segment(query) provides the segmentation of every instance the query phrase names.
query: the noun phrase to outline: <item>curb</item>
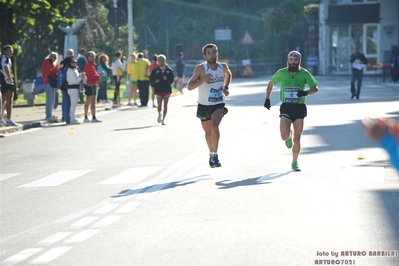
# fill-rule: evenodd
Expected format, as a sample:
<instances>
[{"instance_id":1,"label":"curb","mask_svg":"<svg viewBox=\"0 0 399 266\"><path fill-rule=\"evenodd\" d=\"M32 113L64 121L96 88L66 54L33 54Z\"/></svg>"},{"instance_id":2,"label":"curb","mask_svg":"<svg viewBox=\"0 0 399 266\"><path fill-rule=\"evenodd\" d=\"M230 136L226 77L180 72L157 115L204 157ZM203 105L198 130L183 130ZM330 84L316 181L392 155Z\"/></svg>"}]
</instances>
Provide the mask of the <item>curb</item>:
<instances>
[{"instance_id":1,"label":"curb","mask_svg":"<svg viewBox=\"0 0 399 266\"><path fill-rule=\"evenodd\" d=\"M59 118L57 118L57 120L53 122L48 122L44 119L42 120L32 121L21 123L20 122L18 126L10 127L1 127L0 130L0 134L2 134L6 135L12 133L14 133L20 131L28 130L34 128L42 127L54 124L57 124L62 123L62 125L68 125ZM113 105L109 107L104 107L97 109L96 108L96 112L101 112L119 108L123 106L124 105L122 105L115 107ZM76 113L76 116L81 116L85 114L81 111L80 113Z\"/></svg>"}]
</instances>

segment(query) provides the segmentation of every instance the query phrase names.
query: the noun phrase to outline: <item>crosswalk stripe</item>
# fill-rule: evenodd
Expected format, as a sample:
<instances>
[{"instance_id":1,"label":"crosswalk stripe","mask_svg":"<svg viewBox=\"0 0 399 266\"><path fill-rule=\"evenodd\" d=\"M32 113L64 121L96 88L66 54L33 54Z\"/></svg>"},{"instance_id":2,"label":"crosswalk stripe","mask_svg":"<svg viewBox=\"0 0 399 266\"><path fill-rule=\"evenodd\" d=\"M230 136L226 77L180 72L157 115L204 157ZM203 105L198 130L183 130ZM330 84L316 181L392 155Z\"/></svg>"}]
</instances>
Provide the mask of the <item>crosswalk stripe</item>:
<instances>
[{"instance_id":1,"label":"crosswalk stripe","mask_svg":"<svg viewBox=\"0 0 399 266\"><path fill-rule=\"evenodd\" d=\"M346 183L351 182L372 183L379 183L384 182L384 167L373 167L369 166L363 167L356 167L350 166L352 167L347 167L344 172L341 176L339 180L341 182Z\"/></svg>"},{"instance_id":2,"label":"crosswalk stripe","mask_svg":"<svg viewBox=\"0 0 399 266\"><path fill-rule=\"evenodd\" d=\"M42 264L50 262L57 258L71 249L73 247L56 247L51 249L42 255L30 262L32 264Z\"/></svg>"},{"instance_id":3,"label":"crosswalk stripe","mask_svg":"<svg viewBox=\"0 0 399 266\"><path fill-rule=\"evenodd\" d=\"M119 205L117 204L109 204L105 205L101 207L92 213L95 214L104 214L117 207Z\"/></svg>"},{"instance_id":4,"label":"crosswalk stripe","mask_svg":"<svg viewBox=\"0 0 399 266\"><path fill-rule=\"evenodd\" d=\"M9 173L7 174L0 174L0 181L3 181L9 178L23 174L21 173Z\"/></svg>"},{"instance_id":5,"label":"crosswalk stripe","mask_svg":"<svg viewBox=\"0 0 399 266\"><path fill-rule=\"evenodd\" d=\"M136 183L157 172L163 168L164 167L134 167L136 168L131 168L121 173L103 181L98 183L99 184L127 184Z\"/></svg>"},{"instance_id":6,"label":"crosswalk stripe","mask_svg":"<svg viewBox=\"0 0 399 266\"><path fill-rule=\"evenodd\" d=\"M66 241L68 243L75 243L82 242L86 240L94 235L100 231L101 230L86 230L79 233Z\"/></svg>"},{"instance_id":7,"label":"crosswalk stripe","mask_svg":"<svg viewBox=\"0 0 399 266\"><path fill-rule=\"evenodd\" d=\"M71 232L59 232L50 236L45 239L41 240L38 244L43 245L50 245L55 243L63 239L71 234Z\"/></svg>"},{"instance_id":8,"label":"crosswalk stripe","mask_svg":"<svg viewBox=\"0 0 399 266\"><path fill-rule=\"evenodd\" d=\"M27 183L23 185L17 186L17 188L38 187L52 187L57 186L77 178L86 174L94 170L73 170L71 171L60 171L43 178Z\"/></svg>"},{"instance_id":9,"label":"crosswalk stripe","mask_svg":"<svg viewBox=\"0 0 399 266\"><path fill-rule=\"evenodd\" d=\"M79 228L91 223L96 220L98 219L98 217L92 216L90 217L85 217L77 221L70 226L75 227Z\"/></svg>"},{"instance_id":10,"label":"crosswalk stripe","mask_svg":"<svg viewBox=\"0 0 399 266\"><path fill-rule=\"evenodd\" d=\"M31 249L26 249L10 257L3 261L3 263L8 263L6 264L14 263L12 264L18 263L24 260L41 251L43 249L41 248L29 248Z\"/></svg>"},{"instance_id":11,"label":"crosswalk stripe","mask_svg":"<svg viewBox=\"0 0 399 266\"><path fill-rule=\"evenodd\" d=\"M130 202L126 204L120 208L115 211L115 213L126 213L130 212L141 204L141 202L137 202L137 201L135 202Z\"/></svg>"},{"instance_id":12,"label":"crosswalk stripe","mask_svg":"<svg viewBox=\"0 0 399 266\"><path fill-rule=\"evenodd\" d=\"M123 216L119 216L112 215L108 216L99 221L92 226L94 227L104 227L109 225L120 219Z\"/></svg>"}]
</instances>

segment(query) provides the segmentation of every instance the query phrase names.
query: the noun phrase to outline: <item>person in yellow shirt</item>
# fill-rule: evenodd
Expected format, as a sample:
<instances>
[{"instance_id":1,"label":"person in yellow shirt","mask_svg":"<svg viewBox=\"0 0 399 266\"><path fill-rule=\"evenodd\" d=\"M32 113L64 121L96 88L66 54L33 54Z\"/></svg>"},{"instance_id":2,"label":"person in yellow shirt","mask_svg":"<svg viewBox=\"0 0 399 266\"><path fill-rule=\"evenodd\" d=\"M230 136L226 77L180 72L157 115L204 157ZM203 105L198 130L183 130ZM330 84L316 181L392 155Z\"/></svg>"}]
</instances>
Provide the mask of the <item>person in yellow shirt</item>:
<instances>
[{"instance_id":1,"label":"person in yellow shirt","mask_svg":"<svg viewBox=\"0 0 399 266\"><path fill-rule=\"evenodd\" d=\"M138 59L136 63L137 85L139 91L139 95L141 104L139 107L147 107L148 102L149 98L149 81L148 68L150 64L150 62L148 59L144 58L143 53L139 53L138 55Z\"/></svg>"},{"instance_id":2,"label":"person in yellow shirt","mask_svg":"<svg viewBox=\"0 0 399 266\"><path fill-rule=\"evenodd\" d=\"M137 57L135 53L131 53L131 62L130 60L127 64L127 71L130 77L130 89L128 97L128 106L137 106L136 100L137 98L137 82L136 65ZM133 95L133 104L131 103L131 99Z\"/></svg>"}]
</instances>

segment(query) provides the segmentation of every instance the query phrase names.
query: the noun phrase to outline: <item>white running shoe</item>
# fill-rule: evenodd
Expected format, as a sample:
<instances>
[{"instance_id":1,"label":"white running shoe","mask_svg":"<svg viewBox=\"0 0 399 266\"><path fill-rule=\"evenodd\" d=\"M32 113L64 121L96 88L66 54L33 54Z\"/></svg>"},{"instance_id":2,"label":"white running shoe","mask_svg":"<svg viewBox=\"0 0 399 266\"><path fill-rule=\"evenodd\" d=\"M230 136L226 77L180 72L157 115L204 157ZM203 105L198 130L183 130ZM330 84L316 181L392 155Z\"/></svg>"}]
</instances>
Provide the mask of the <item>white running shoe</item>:
<instances>
[{"instance_id":1,"label":"white running shoe","mask_svg":"<svg viewBox=\"0 0 399 266\"><path fill-rule=\"evenodd\" d=\"M73 120L72 122L71 120L69 124L72 125L80 124L81 123L77 120Z\"/></svg>"},{"instance_id":2,"label":"white running shoe","mask_svg":"<svg viewBox=\"0 0 399 266\"><path fill-rule=\"evenodd\" d=\"M6 121L5 123L4 119L0 119L0 127L6 127Z\"/></svg>"},{"instance_id":3,"label":"white running shoe","mask_svg":"<svg viewBox=\"0 0 399 266\"><path fill-rule=\"evenodd\" d=\"M161 124L164 125L166 125L164 120L162 120Z\"/></svg>"},{"instance_id":4,"label":"white running shoe","mask_svg":"<svg viewBox=\"0 0 399 266\"><path fill-rule=\"evenodd\" d=\"M91 121L90 120L85 118L83 122L86 123L90 123Z\"/></svg>"},{"instance_id":5,"label":"white running shoe","mask_svg":"<svg viewBox=\"0 0 399 266\"><path fill-rule=\"evenodd\" d=\"M93 118L91 122L94 123L98 123L102 122L102 121L96 118L94 118L94 120Z\"/></svg>"},{"instance_id":6,"label":"white running shoe","mask_svg":"<svg viewBox=\"0 0 399 266\"><path fill-rule=\"evenodd\" d=\"M10 119L6 121L6 125L9 126L18 126L18 124L14 122Z\"/></svg>"},{"instance_id":7,"label":"white running shoe","mask_svg":"<svg viewBox=\"0 0 399 266\"><path fill-rule=\"evenodd\" d=\"M160 123L161 123L161 114L158 114L157 122Z\"/></svg>"}]
</instances>

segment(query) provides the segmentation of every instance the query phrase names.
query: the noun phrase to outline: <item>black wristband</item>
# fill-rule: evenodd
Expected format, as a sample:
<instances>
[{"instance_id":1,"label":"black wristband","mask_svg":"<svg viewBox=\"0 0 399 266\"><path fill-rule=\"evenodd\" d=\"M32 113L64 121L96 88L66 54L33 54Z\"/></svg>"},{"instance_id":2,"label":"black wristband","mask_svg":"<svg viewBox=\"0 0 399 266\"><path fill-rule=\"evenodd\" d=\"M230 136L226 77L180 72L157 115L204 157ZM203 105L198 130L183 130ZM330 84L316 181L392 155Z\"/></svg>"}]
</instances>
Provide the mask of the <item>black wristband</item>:
<instances>
[{"instance_id":1,"label":"black wristband","mask_svg":"<svg viewBox=\"0 0 399 266\"><path fill-rule=\"evenodd\" d=\"M224 89L229 90L229 87L228 86L224 86Z\"/></svg>"}]
</instances>

